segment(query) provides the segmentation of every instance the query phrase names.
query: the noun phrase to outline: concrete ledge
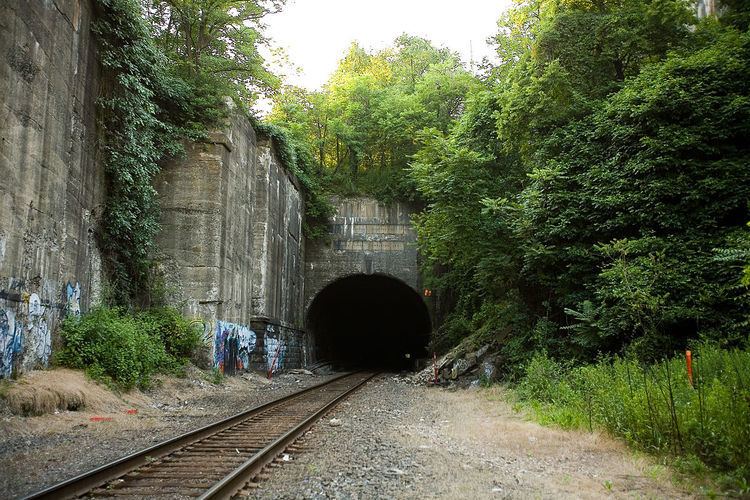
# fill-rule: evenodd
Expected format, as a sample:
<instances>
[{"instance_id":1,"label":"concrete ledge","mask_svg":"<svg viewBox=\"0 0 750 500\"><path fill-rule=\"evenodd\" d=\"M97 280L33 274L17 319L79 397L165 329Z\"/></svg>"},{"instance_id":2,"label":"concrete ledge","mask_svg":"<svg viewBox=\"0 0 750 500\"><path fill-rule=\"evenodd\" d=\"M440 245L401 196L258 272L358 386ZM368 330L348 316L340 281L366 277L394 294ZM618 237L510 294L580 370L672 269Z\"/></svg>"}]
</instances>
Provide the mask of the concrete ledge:
<instances>
[{"instance_id":1,"label":"concrete ledge","mask_svg":"<svg viewBox=\"0 0 750 500\"><path fill-rule=\"evenodd\" d=\"M233 151L234 147L233 143L225 133L221 132L210 132L207 139L201 142L212 144L219 144L223 146L229 152Z\"/></svg>"}]
</instances>

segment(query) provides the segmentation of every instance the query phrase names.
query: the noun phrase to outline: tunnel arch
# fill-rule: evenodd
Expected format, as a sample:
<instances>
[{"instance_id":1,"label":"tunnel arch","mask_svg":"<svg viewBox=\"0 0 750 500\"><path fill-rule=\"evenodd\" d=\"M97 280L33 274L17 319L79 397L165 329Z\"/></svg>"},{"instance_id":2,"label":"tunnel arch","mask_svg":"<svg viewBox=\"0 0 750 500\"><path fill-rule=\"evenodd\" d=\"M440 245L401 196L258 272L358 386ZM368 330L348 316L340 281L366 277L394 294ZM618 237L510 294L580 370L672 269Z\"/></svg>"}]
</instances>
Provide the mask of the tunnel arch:
<instances>
[{"instance_id":1,"label":"tunnel arch","mask_svg":"<svg viewBox=\"0 0 750 500\"><path fill-rule=\"evenodd\" d=\"M360 368L411 369L416 359L426 357L431 328L431 321L428 309L421 296L411 287L399 279L385 274L354 274L341 277L329 283L316 294L307 310L306 327L313 337L315 345L316 359L330 361L337 368L345 369Z\"/></svg>"}]
</instances>

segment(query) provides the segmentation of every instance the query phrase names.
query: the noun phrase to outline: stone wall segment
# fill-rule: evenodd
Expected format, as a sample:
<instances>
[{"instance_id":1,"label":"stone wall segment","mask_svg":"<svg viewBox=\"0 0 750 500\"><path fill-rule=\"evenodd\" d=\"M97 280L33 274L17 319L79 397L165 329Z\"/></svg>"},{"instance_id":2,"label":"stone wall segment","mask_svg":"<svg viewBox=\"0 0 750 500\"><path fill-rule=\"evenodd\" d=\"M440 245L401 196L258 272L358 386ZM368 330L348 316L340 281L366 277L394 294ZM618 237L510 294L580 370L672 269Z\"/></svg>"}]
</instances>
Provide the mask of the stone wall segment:
<instances>
[{"instance_id":1,"label":"stone wall segment","mask_svg":"<svg viewBox=\"0 0 750 500\"><path fill-rule=\"evenodd\" d=\"M222 132L213 133L206 143L187 144L186 156L166 164L156 182L162 208L162 231L157 239L161 262L173 291L172 302L182 307L184 313L204 322L208 363L228 373L251 368L263 369L299 366L304 358L302 346L306 345L301 323L301 295L303 275L304 239L301 234L304 200L299 184L282 164L268 139L258 138L248 119L236 112Z\"/></svg>"},{"instance_id":2,"label":"stone wall segment","mask_svg":"<svg viewBox=\"0 0 750 500\"><path fill-rule=\"evenodd\" d=\"M304 302L306 312L318 293L329 284L343 277L359 274L383 274L400 280L421 294L416 232L411 224L411 214L416 213L416 208L406 203L385 204L370 198L341 198L333 197L332 202L337 211L329 222L327 238L308 243L306 251Z\"/></svg>"},{"instance_id":3,"label":"stone wall segment","mask_svg":"<svg viewBox=\"0 0 750 500\"><path fill-rule=\"evenodd\" d=\"M100 257L94 241L95 222L101 211L104 195L104 176L97 153L96 101L100 78L95 42L90 31L93 9L88 0L6 0L0 3L0 356L0 377L8 377L48 363L58 323L65 314L81 314L100 290Z\"/></svg>"}]
</instances>

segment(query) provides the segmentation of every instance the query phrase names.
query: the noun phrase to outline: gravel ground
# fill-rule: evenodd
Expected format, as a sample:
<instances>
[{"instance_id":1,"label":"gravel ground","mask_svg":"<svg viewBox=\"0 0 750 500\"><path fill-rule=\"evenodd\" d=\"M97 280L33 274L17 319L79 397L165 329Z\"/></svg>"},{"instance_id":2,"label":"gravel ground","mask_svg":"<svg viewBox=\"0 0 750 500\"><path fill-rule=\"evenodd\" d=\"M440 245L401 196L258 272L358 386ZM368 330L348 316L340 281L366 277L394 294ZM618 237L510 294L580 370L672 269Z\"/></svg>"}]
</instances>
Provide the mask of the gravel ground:
<instances>
[{"instance_id":1,"label":"gravel ground","mask_svg":"<svg viewBox=\"0 0 750 500\"><path fill-rule=\"evenodd\" d=\"M261 499L334 498L360 499L385 498L684 498L691 495L672 484L669 471L645 458L637 458L620 443L601 435L557 430L540 426L524 419L513 411L500 388L455 391L411 385L392 376L384 376L370 383L313 427L304 440L304 451L292 455L251 493Z\"/></svg>"},{"instance_id":2,"label":"gravel ground","mask_svg":"<svg viewBox=\"0 0 750 500\"><path fill-rule=\"evenodd\" d=\"M228 378L220 385L211 384L197 369L184 379L165 378L157 389L142 393L138 391L118 396L92 383L79 374L79 384L86 387L89 393L100 393L99 401L82 411L63 411L56 414L36 417L13 416L0 398L0 498L12 498L24 496L113 460L153 445L159 442L311 385L327 380L329 376L278 375L271 381L254 374ZM54 379L57 370L35 373L35 375ZM102 417L111 421L91 421L97 417ZM127 410L137 410L137 414L128 414Z\"/></svg>"}]
</instances>

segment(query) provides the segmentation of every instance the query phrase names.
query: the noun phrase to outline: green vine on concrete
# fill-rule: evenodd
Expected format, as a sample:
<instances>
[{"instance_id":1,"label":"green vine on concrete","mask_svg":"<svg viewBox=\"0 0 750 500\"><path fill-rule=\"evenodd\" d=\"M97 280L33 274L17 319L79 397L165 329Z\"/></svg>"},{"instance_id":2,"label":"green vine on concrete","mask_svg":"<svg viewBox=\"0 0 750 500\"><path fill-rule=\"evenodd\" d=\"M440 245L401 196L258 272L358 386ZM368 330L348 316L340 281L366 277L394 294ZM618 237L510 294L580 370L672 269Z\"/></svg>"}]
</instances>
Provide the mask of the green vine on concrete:
<instances>
[{"instance_id":1,"label":"green vine on concrete","mask_svg":"<svg viewBox=\"0 0 750 500\"><path fill-rule=\"evenodd\" d=\"M111 282L110 300L115 304L133 306L151 306L153 276L151 256L154 248L154 238L159 229L159 208L153 181L160 168L160 162L183 152L182 140L204 138L206 127L215 126L224 115L225 111L200 106L206 101L196 98L195 82L188 82L173 73L167 58L153 40L137 0L96 0L98 18L92 28L97 38L100 60L106 76L104 96L99 101L104 142L104 163L107 182L107 197L99 235L105 266ZM305 150L293 143L284 129L252 120L257 132L271 138L282 162L301 182L306 198L305 234L310 237L322 236L324 223L332 209L315 178L309 174L312 161L305 156Z\"/></svg>"},{"instance_id":2,"label":"green vine on concrete","mask_svg":"<svg viewBox=\"0 0 750 500\"><path fill-rule=\"evenodd\" d=\"M104 138L104 163L107 182L107 198L99 236L106 268L111 278L111 299L114 303L131 305L140 302L137 297L149 296L150 257L159 223L159 209L152 181L159 170L159 160L182 153L181 138L200 136L202 127L184 119L191 115L189 101L190 87L182 80L169 74L167 60L152 41L136 0L97 0L99 15L92 28L97 38L100 59L105 75L106 94L99 100Z\"/></svg>"}]
</instances>

